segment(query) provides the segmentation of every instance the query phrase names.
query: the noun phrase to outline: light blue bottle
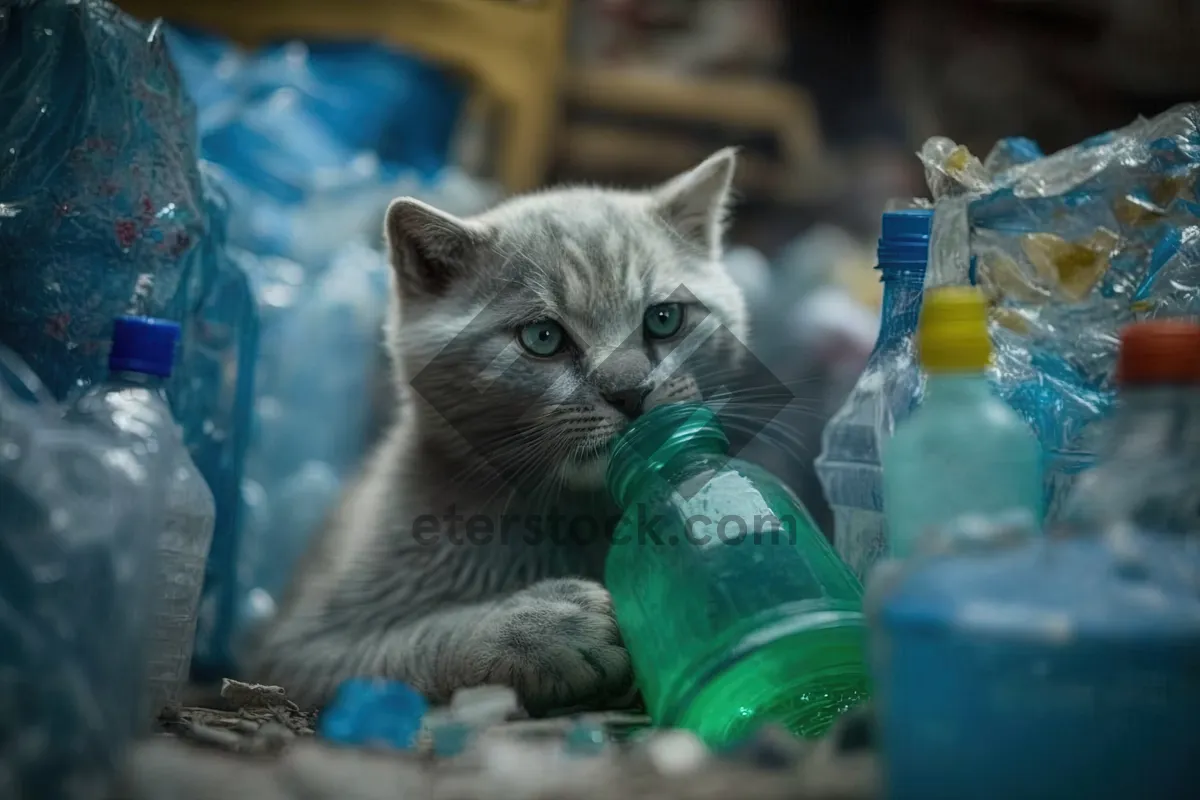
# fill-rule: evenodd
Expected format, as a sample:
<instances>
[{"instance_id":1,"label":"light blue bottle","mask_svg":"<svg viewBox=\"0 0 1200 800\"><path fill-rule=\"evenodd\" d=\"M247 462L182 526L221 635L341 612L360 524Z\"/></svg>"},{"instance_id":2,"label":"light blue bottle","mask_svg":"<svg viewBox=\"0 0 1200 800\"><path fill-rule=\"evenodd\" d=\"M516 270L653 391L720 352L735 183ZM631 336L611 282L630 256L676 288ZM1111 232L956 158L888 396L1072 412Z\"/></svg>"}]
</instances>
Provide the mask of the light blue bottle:
<instances>
[{"instance_id":1,"label":"light blue bottle","mask_svg":"<svg viewBox=\"0 0 1200 800\"><path fill-rule=\"evenodd\" d=\"M874 349L859 380L823 432L821 454L814 465L835 519L834 543L838 554L862 580L876 561L887 552L880 455L881 446L891 435L896 424L907 417L920 391L920 370L915 359L913 342L920 312L924 280L928 259L933 210L908 209L884 213L878 249L878 267L884 287L881 328Z\"/></svg>"},{"instance_id":2,"label":"light blue bottle","mask_svg":"<svg viewBox=\"0 0 1200 800\"><path fill-rule=\"evenodd\" d=\"M991 354L984 297L974 288L947 287L931 290L925 299L918 336L918 351L927 379L922 405L896 431L883 450L883 490L891 557L903 559L913 554L921 540L965 516L1002 517L1036 528L1041 527L1043 503L1042 460L1041 447L1029 426L1002 400L994 394L985 372Z\"/></svg>"}]
</instances>

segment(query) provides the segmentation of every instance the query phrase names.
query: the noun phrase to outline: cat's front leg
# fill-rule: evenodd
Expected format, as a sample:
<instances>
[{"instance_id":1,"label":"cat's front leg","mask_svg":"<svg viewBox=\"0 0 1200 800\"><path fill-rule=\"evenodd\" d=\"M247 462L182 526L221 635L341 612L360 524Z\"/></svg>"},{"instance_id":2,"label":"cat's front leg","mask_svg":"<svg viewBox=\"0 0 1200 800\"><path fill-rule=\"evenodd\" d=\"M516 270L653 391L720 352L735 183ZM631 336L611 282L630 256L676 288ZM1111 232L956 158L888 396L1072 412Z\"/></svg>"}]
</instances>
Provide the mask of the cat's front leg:
<instances>
[{"instance_id":1,"label":"cat's front leg","mask_svg":"<svg viewBox=\"0 0 1200 800\"><path fill-rule=\"evenodd\" d=\"M609 594L599 583L578 579L554 579L542 581L503 600L478 622L474 635L451 658L460 659L464 672L463 684L476 683L504 684L513 687L531 714L577 705L606 705L627 694L633 681L629 655L621 642Z\"/></svg>"},{"instance_id":2,"label":"cat's front leg","mask_svg":"<svg viewBox=\"0 0 1200 800\"><path fill-rule=\"evenodd\" d=\"M438 607L402 622L342 613L328 606L313 613L293 613L276 625L259 646L251 673L254 680L282 685L300 704L324 705L341 681L354 677L375 676L407 682L434 702L447 702L456 690L490 683L511 686L531 714L579 705L598 706L617 704L633 683L629 656L621 642L608 593L599 583L577 579L549 579L503 597L472 603Z\"/></svg>"}]
</instances>

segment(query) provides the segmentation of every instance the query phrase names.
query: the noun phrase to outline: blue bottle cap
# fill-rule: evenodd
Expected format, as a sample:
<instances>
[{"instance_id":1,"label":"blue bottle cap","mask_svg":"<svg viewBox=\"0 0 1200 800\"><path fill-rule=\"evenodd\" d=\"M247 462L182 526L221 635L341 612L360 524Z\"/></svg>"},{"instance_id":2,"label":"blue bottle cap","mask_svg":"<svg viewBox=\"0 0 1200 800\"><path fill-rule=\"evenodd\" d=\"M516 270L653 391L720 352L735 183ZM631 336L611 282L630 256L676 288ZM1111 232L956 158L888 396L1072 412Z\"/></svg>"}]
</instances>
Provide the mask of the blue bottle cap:
<instances>
[{"instance_id":1,"label":"blue bottle cap","mask_svg":"<svg viewBox=\"0 0 1200 800\"><path fill-rule=\"evenodd\" d=\"M923 274L928 259L933 216L933 209L903 209L884 213L882 217L882 234L878 242L878 268L886 273L893 265L907 272L918 270Z\"/></svg>"},{"instance_id":2,"label":"blue bottle cap","mask_svg":"<svg viewBox=\"0 0 1200 800\"><path fill-rule=\"evenodd\" d=\"M928 239L931 233L933 209L914 208L885 212L882 217L882 240L896 242L914 239Z\"/></svg>"},{"instance_id":3,"label":"blue bottle cap","mask_svg":"<svg viewBox=\"0 0 1200 800\"><path fill-rule=\"evenodd\" d=\"M115 318L108 364L110 371L137 372L166 378L171 376L175 347L182 330L177 322L149 317L122 316Z\"/></svg>"}]
</instances>

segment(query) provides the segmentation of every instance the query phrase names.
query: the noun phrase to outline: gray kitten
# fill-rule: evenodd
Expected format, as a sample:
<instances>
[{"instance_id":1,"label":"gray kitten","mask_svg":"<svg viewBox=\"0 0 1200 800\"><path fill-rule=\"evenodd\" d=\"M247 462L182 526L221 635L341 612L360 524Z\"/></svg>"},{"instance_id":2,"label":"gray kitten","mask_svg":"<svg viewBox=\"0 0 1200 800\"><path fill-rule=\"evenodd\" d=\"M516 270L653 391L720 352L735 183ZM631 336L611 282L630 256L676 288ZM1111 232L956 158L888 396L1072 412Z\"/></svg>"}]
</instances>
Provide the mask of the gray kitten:
<instances>
[{"instance_id":1,"label":"gray kitten","mask_svg":"<svg viewBox=\"0 0 1200 800\"><path fill-rule=\"evenodd\" d=\"M472 219L457 218L408 197L391 203L385 225L397 290L387 336L404 410L308 554L274 623L254 648L250 678L283 686L301 704L323 704L342 680L357 676L382 676L407 682L435 702L446 701L456 689L484 684L509 684L532 714L581 704L602 705L629 694L632 668L615 624L609 595L600 583L611 525L617 517L604 488L607 443L634 417L661 402L696 399L704 376L736 363L747 324L741 295L719 259L736 153L728 148L656 189L642 193L571 187L518 197Z\"/></svg>"}]
</instances>

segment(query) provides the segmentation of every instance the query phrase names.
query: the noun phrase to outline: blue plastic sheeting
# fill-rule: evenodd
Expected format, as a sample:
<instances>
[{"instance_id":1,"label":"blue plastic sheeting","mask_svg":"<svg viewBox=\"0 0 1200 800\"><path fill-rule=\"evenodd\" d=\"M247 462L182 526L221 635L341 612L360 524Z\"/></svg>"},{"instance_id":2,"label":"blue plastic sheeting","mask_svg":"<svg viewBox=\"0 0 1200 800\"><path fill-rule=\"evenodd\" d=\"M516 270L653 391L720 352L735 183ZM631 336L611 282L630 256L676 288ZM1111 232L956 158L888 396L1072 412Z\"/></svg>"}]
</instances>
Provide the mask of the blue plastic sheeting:
<instances>
[{"instance_id":1,"label":"blue plastic sheeting","mask_svg":"<svg viewBox=\"0 0 1200 800\"><path fill-rule=\"evenodd\" d=\"M255 254L285 255L308 263L330 255L325 251L315 258L304 240L309 234L297 219L312 219L298 208L323 198L324 214L361 214L363 198L411 175L430 185L436 182L444 166L464 95L462 87L445 73L417 59L374 45L285 43L248 55L231 45L201 34L171 30L166 36L187 86L198 104L202 157L220 167L223 185L239 212L231 218L230 239Z\"/></svg>"},{"instance_id":2,"label":"blue plastic sheeting","mask_svg":"<svg viewBox=\"0 0 1200 800\"><path fill-rule=\"evenodd\" d=\"M91 383L105 374L104 352L113 316L127 312L182 318L201 288L211 283L219 268L217 253L202 244L215 222L197 165L193 113L158 32L133 22L106 3L45 0L0 10L0 134L0 338L27 361L60 398L79 382Z\"/></svg>"},{"instance_id":3,"label":"blue plastic sheeting","mask_svg":"<svg viewBox=\"0 0 1200 800\"><path fill-rule=\"evenodd\" d=\"M397 195L435 192L446 185L445 161L464 92L449 77L425 63L380 47L289 43L247 54L221 39L169 29L167 41L198 109L201 158L230 198L229 240L250 281L260 324L252 418L241 485L242 512L240 534L212 564L223 591L204 611L202 637L215 643L208 657L197 656L199 675L214 678L229 670L244 634L272 616L298 556L336 502L367 445L368 409L362 398L371 397L381 329L390 295L388 266L380 248L385 205Z\"/></svg>"}]
</instances>

